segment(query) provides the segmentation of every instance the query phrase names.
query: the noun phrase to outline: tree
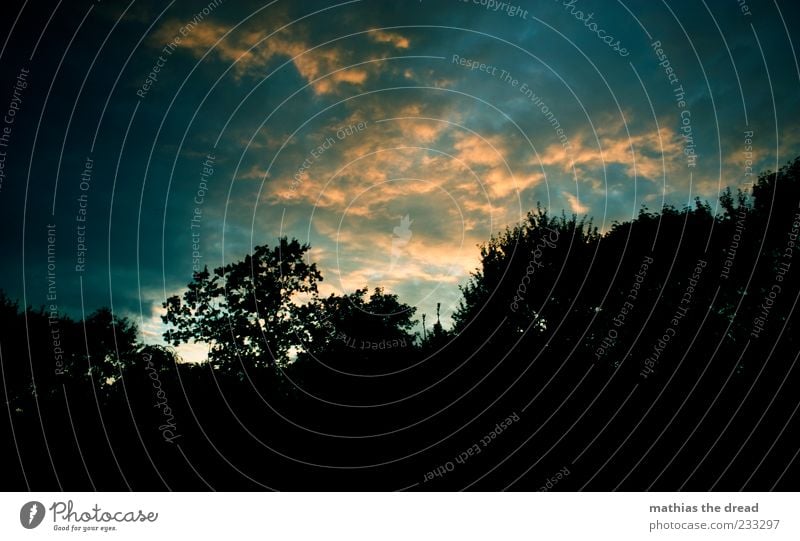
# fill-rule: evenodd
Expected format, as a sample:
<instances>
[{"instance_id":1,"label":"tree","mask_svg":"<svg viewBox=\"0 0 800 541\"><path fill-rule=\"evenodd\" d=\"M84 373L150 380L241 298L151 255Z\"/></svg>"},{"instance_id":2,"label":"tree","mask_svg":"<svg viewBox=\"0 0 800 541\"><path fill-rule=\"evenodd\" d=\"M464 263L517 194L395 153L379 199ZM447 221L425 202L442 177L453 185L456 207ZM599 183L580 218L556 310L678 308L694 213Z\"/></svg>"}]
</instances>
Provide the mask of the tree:
<instances>
[{"instance_id":1,"label":"tree","mask_svg":"<svg viewBox=\"0 0 800 541\"><path fill-rule=\"evenodd\" d=\"M572 216L552 217L539 206L536 211L529 212L525 221L491 238L489 242L481 247L481 264L467 284L461 287L462 299L453 317L456 331L460 333L469 328L491 329L505 319L511 324L507 327L516 335L533 322L534 326L531 330L540 333L546 328L547 318L558 320L573 302L576 289L580 287L601 237L589 219Z\"/></svg>"},{"instance_id":2,"label":"tree","mask_svg":"<svg viewBox=\"0 0 800 541\"><path fill-rule=\"evenodd\" d=\"M108 308L100 308L85 319L82 329L80 323L74 325L76 332L92 338L87 341L90 355L88 363L83 354L83 362L88 372L94 379L98 386L103 387L110 385L120 377L122 369L125 365L134 361L140 346L138 342L138 329L135 323L127 318L114 315Z\"/></svg>"},{"instance_id":3,"label":"tree","mask_svg":"<svg viewBox=\"0 0 800 541\"><path fill-rule=\"evenodd\" d=\"M304 301L317 295L317 282L323 280L315 264L306 262L304 258L309 246L283 237L275 247L257 246L252 253L240 261L215 269L212 275L207 268L195 274L182 298L177 295L169 298L163 305L168 311L162 318L171 328L163 334L165 339L174 346L192 341L209 343L208 359L213 367L242 374L248 368L278 368L290 362L290 352L310 336L301 316L304 312Z\"/></svg>"},{"instance_id":4,"label":"tree","mask_svg":"<svg viewBox=\"0 0 800 541\"><path fill-rule=\"evenodd\" d=\"M316 300L302 309L302 318L309 324L305 329L311 339L302 346L303 351L311 354L336 356L341 353L347 353L350 357L360 352L413 347L415 336L412 330L417 322L413 318L416 309L400 302L397 295L385 293L382 288L375 288L369 299L365 298L368 293L366 287L342 296L332 294L326 298Z\"/></svg>"}]
</instances>

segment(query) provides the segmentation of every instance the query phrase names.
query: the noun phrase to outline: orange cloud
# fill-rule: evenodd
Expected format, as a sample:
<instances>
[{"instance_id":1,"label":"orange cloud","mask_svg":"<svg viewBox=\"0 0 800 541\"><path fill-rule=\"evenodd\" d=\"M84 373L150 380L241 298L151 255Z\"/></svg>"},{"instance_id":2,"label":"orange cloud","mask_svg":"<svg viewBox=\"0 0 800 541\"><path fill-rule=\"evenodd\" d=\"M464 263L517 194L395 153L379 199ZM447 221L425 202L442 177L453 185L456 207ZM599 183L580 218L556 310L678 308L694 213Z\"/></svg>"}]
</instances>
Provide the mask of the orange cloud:
<instances>
[{"instance_id":1,"label":"orange cloud","mask_svg":"<svg viewBox=\"0 0 800 541\"><path fill-rule=\"evenodd\" d=\"M483 138L477 135L469 133L465 134L462 133L458 135L458 140L454 145L456 157L464 163L470 166L502 166L506 162L498 149L503 148L503 140L500 136L486 137Z\"/></svg>"},{"instance_id":2,"label":"orange cloud","mask_svg":"<svg viewBox=\"0 0 800 541\"><path fill-rule=\"evenodd\" d=\"M600 169L610 164L623 165L628 176L644 177L653 180L658 180L666 173L677 171L685 162L683 156L680 138L676 131L662 125L657 129L628 135L621 119L617 122L604 122L596 134L586 131L571 137L571 148L566 150L558 143L551 144L540 154L541 164L560 167L564 172L571 173L573 165L584 172L588 169Z\"/></svg>"},{"instance_id":3,"label":"orange cloud","mask_svg":"<svg viewBox=\"0 0 800 541\"><path fill-rule=\"evenodd\" d=\"M266 31L238 30L228 35L229 27L206 20L182 38L178 46L190 52L196 57L200 58L213 47L212 53L222 60L235 63L235 73L240 76L252 71L261 74L264 66L277 56L289 57L298 72L312 87L317 94L327 94L336 92L341 84L361 85L368 79L368 71L364 68L352 68L341 70L346 64L342 50L333 46L312 49L302 37L303 31L296 29L292 32L284 31L271 35ZM162 24L153 35L152 42L158 46L171 42L183 25L179 20L169 20Z\"/></svg>"},{"instance_id":4,"label":"orange cloud","mask_svg":"<svg viewBox=\"0 0 800 541\"><path fill-rule=\"evenodd\" d=\"M369 33L370 38L377 43L389 43L397 49L408 49L410 45L409 39L397 33L378 30Z\"/></svg>"},{"instance_id":5,"label":"orange cloud","mask_svg":"<svg viewBox=\"0 0 800 541\"><path fill-rule=\"evenodd\" d=\"M568 201L570 208L574 213L579 214L584 214L589 211L589 207L580 203L578 196L567 191L563 191L562 196Z\"/></svg>"}]
</instances>

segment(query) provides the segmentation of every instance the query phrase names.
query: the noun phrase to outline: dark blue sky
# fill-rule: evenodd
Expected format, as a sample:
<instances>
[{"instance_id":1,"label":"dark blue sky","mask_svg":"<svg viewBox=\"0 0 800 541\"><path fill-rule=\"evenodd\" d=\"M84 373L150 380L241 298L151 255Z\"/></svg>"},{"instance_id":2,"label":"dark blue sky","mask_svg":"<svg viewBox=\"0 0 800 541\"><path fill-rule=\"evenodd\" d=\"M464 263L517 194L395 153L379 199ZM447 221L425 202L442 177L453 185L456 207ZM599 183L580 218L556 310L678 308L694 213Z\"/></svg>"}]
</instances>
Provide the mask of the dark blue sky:
<instances>
[{"instance_id":1,"label":"dark blue sky","mask_svg":"<svg viewBox=\"0 0 800 541\"><path fill-rule=\"evenodd\" d=\"M5 2L0 107L3 111L0 202L4 249L0 288L32 305L47 303L49 245L58 308L75 316L103 305L135 317L152 340L162 331L157 317L163 297L181 291L198 262L214 268L284 234L308 241L325 277L324 292L383 286L430 315L439 301L447 314L460 295L457 286L478 263L478 245L541 201L550 211L589 214L602 229L636 215L642 206L683 205L698 196L714 204L724 187L747 187L750 158L753 172L774 169L800 153L800 72L796 55L798 8L794 2L719 2L610 2L561 0L503 4L489 1L211 2Z\"/></svg>"}]
</instances>

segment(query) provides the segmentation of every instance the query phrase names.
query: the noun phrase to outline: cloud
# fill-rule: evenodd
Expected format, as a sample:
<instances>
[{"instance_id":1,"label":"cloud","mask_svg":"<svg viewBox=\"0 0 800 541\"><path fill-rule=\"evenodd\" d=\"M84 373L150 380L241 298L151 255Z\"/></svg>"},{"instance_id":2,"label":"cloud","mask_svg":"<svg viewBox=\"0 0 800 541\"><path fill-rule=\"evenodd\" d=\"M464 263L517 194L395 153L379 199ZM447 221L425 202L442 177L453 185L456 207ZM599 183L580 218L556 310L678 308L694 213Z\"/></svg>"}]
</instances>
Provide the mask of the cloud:
<instances>
[{"instance_id":1,"label":"cloud","mask_svg":"<svg viewBox=\"0 0 800 541\"><path fill-rule=\"evenodd\" d=\"M575 213L580 215L585 214L589 211L589 207L583 204L581 204L577 195L566 191L562 191L562 195L568 202L570 209Z\"/></svg>"},{"instance_id":2,"label":"cloud","mask_svg":"<svg viewBox=\"0 0 800 541\"><path fill-rule=\"evenodd\" d=\"M270 36L270 32L262 30L237 29L226 36L231 27L209 20L205 20L185 35L179 33L183 25L181 21L173 19L163 23L153 35L151 43L158 48L170 42L177 36L182 36L178 47L188 51L198 59L211 50L212 55L225 62L235 63L234 72L239 79L245 75L265 76L264 68L276 57L291 59L293 65L301 77L311 84L313 91L319 95L337 92L342 84L361 86L368 78L368 67L358 67L343 69L350 63L344 49L333 45L311 50L313 46L304 38L305 30L295 25Z\"/></svg>"},{"instance_id":3,"label":"cloud","mask_svg":"<svg viewBox=\"0 0 800 541\"><path fill-rule=\"evenodd\" d=\"M372 40L378 43L388 43L398 49L408 49L410 45L409 39L397 33L378 30L370 32L369 36Z\"/></svg>"},{"instance_id":4,"label":"cloud","mask_svg":"<svg viewBox=\"0 0 800 541\"><path fill-rule=\"evenodd\" d=\"M240 171L237 176L238 179L255 180L262 180L266 178L269 178L269 174L265 168L258 164L254 164L254 165L244 171Z\"/></svg>"},{"instance_id":5,"label":"cloud","mask_svg":"<svg viewBox=\"0 0 800 541\"><path fill-rule=\"evenodd\" d=\"M423 205L419 207L405 207L398 213L387 213L370 216L346 216L342 222L335 213L322 213L314 220L314 231L322 241L313 244L321 248L313 251L313 256L325 266L327 278L323 292L350 292L357 288L382 286L393 292L408 287L405 297L412 303L417 302L441 285L453 286L465 277L474 266L472 247L485 237L466 238L463 234L460 220L448 218L446 211L436 217ZM406 210L412 220L409 237L399 242L394 231Z\"/></svg>"},{"instance_id":6,"label":"cloud","mask_svg":"<svg viewBox=\"0 0 800 541\"><path fill-rule=\"evenodd\" d=\"M674 172L685 166L680 137L675 130L660 123L659 127L643 128L628 135L621 118L615 122L603 121L597 131L597 135L586 129L579 132L571 138L571 148L566 149L560 144L550 144L540 156L543 165L560 167L563 172L571 173L574 164L580 178L589 176L593 173L601 173L603 168L612 165L621 165L629 178L642 177L655 181L661 179L665 173Z\"/></svg>"}]
</instances>

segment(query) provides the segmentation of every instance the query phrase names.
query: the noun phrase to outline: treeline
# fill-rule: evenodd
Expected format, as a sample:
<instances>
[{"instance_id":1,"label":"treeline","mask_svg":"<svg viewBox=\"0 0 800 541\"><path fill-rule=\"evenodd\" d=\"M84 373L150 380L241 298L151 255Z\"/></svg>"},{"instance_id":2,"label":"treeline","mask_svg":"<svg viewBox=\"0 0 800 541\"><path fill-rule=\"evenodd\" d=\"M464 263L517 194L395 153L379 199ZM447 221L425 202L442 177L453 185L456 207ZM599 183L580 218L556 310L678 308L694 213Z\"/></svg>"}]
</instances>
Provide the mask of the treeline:
<instances>
[{"instance_id":1,"label":"treeline","mask_svg":"<svg viewBox=\"0 0 800 541\"><path fill-rule=\"evenodd\" d=\"M102 309L81 321L19 305L0 296L3 392L8 409L4 455L11 458L6 487L18 489L230 489L539 489L789 489L797 448L797 336L794 313L798 292L797 236L800 229L800 159L774 172L763 173L749 193L726 191L716 208L698 200L693 207L647 210L601 234L588 218L553 216L539 208L482 246L480 264L464 287L452 330L437 323L419 336L415 310L381 289L324 297L317 292L322 276L298 240L282 239L276 247L260 246L241 261L195 274L184 293L165 302L166 341L173 346L192 341L209 345L207 363L182 363L172 348L143 343L133 322Z\"/></svg>"}]
</instances>

